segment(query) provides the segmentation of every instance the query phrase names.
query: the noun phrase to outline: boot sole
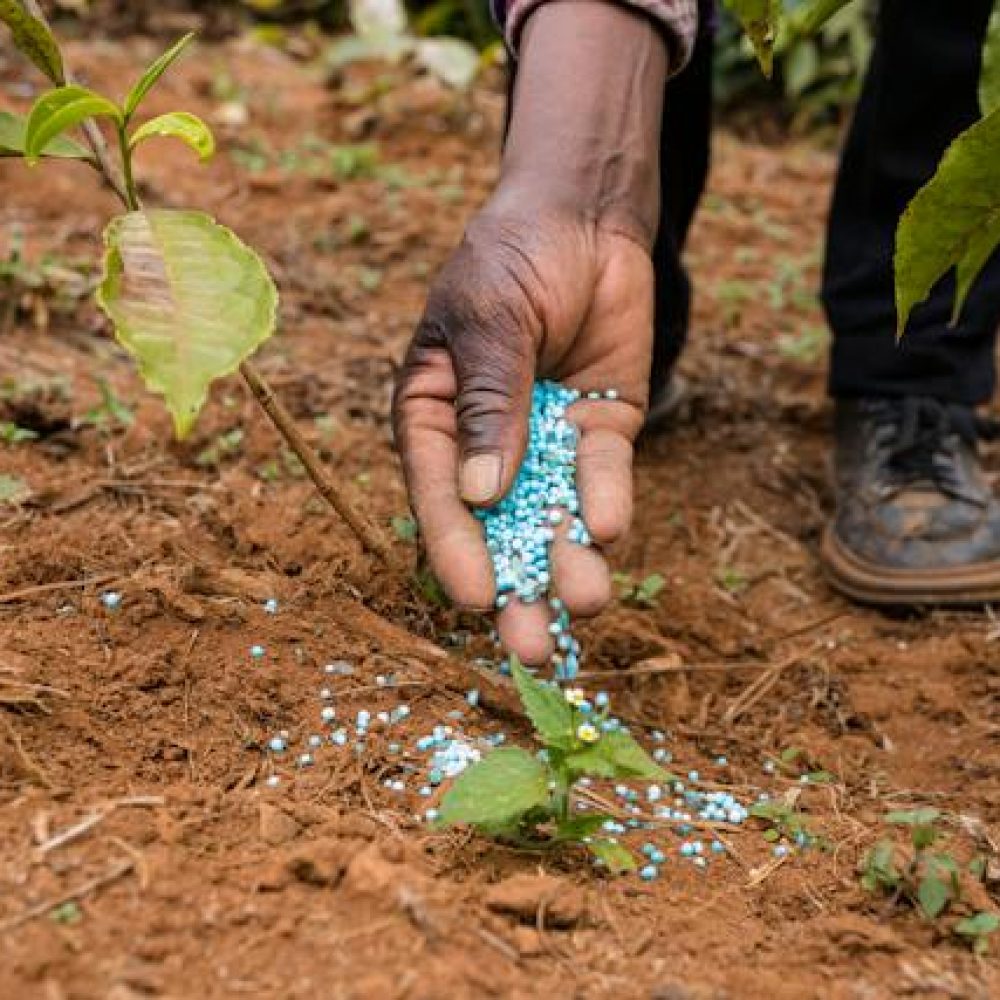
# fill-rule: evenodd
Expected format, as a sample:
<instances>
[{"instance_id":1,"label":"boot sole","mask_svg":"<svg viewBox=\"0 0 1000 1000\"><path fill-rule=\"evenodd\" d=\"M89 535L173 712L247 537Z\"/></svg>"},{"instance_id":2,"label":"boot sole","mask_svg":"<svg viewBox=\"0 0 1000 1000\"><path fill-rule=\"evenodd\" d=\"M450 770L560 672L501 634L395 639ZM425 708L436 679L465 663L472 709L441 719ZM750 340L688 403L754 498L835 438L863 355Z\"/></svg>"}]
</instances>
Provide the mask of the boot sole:
<instances>
[{"instance_id":1,"label":"boot sole","mask_svg":"<svg viewBox=\"0 0 1000 1000\"><path fill-rule=\"evenodd\" d=\"M958 606L981 605L1000 601L1000 561L955 568L922 571L887 568L867 561L850 552L837 538L831 525L824 532L820 550L821 561L832 586L846 596L861 603L882 606L920 606L925 605Z\"/></svg>"}]
</instances>

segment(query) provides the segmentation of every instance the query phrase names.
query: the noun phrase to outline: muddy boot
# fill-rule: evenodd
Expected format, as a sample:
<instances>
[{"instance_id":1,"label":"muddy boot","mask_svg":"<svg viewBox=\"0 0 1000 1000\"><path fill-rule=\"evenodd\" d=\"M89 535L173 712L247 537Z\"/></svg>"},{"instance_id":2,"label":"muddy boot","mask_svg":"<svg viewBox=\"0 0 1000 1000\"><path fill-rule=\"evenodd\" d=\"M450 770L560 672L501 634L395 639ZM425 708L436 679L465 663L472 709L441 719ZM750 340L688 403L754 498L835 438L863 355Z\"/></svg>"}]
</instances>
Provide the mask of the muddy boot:
<instances>
[{"instance_id":1,"label":"muddy boot","mask_svg":"<svg viewBox=\"0 0 1000 1000\"><path fill-rule=\"evenodd\" d=\"M885 605L979 604L1000 599L1000 507L983 476L976 450L978 437L995 436L996 427L977 417L972 407L944 404L924 396L895 399L840 400L836 410L836 443L837 511L822 540L821 557L832 584L846 595L862 602Z\"/></svg>"}]
</instances>

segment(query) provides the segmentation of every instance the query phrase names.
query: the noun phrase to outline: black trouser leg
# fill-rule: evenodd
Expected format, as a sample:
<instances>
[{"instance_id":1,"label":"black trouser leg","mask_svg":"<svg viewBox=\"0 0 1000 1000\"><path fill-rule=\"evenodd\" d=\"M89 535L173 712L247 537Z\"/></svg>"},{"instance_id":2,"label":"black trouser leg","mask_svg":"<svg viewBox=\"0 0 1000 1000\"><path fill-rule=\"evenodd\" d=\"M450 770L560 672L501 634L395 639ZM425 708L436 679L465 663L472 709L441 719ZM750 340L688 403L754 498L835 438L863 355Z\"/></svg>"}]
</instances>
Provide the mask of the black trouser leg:
<instances>
[{"instance_id":1,"label":"black trouser leg","mask_svg":"<svg viewBox=\"0 0 1000 1000\"><path fill-rule=\"evenodd\" d=\"M672 367L685 344L690 312L691 285L680 258L689 227L705 185L709 165L712 91L712 36L704 30L696 43L691 61L683 71L667 83L661 145L661 216L657 239L652 252L655 274L655 332L651 376L651 401L665 388Z\"/></svg>"},{"instance_id":2,"label":"black trouser leg","mask_svg":"<svg viewBox=\"0 0 1000 1000\"><path fill-rule=\"evenodd\" d=\"M931 177L948 143L978 118L977 87L983 39L994 0L883 0L874 53L840 166L830 218L822 297L834 336L829 384L831 393L838 397L924 395L955 403L976 404L989 399L995 387L994 344L1000 316L1000 255L995 255L972 290L956 328L948 327L953 308L954 280L949 276L936 287L930 299L914 311L904 339L896 345L892 258L897 220L913 195Z\"/></svg>"}]
</instances>

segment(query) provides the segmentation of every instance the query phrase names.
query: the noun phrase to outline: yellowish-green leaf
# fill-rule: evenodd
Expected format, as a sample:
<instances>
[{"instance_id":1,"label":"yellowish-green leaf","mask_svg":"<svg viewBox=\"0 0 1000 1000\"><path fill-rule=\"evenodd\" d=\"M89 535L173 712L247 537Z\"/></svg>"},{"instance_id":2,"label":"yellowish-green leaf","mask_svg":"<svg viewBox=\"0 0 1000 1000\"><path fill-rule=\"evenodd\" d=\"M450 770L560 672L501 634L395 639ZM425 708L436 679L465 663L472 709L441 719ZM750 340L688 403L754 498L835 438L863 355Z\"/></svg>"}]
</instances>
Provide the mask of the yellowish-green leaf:
<instances>
[{"instance_id":1,"label":"yellowish-green leaf","mask_svg":"<svg viewBox=\"0 0 1000 1000\"><path fill-rule=\"evenodd\" d=\"M178 58L195 36L193 32L184 36L150 65L130 91L126 98L124 109L126 119L131 116L148 93L174 61Z\"/></svg>"},{"instance_id":2,"label":"yellowish-green leaf","mask_svg":"<svg viewBox=\"0 0 1000 1000\"><path fill-rule=\"evenodd\" d=\"M62 84L65 79L63 63L58 43L45 23L28 12L19 0L0 0L0 20L7 24L12 33L15 47L20 51L55 84Z\"/></svg>"},{"instance_id":3,"label":"yellowish-green leaf","mask_svg":"<svg viewBox=\"0 0 1000 1000\"><path fill-rule=\"evenodd\" d=\"M732 10L739 20L752 45L764 75L770 78L773 71L773 61L774 45L783 17L783 7L782 0L725 0L727 7Z\"/></svg>"},{"instance_id":4,"label":"yellowish-green leaf","mask_svg":"<svg viewBox=\"0 0 1000 1000\"><path fill-rule=\"evenodd\" d=\"M637 867L635 859L631 852L624 846L614 841L605 839L591 841L587 846L591 853L598 859L603 862L612 873L618 874L633 870Z\"/></svg>"},{"instance_id":5,"label":"yellowish-green leaf","mask_svg":"<svg viewBox=\"0 0 1000 1000\"><path fill-rule=\"evenodd\" d=\"M274 332L278 292L260 258L230 231L202 212L153 210L127 213L112 220L105 232L105 274L98 291L98 302L113 322L118 339L135 357L148 388L164 396L180 439L191 430L214 380L231 373Z\"/></svg>"},{"instance_id":6,"label":"yellowish-green leaf","mask_svg":"<svg viewBox=\"0 0 1000 1000\"><path fill-rule=\"evenodd\" d=\"M543 765L523 748L512 747L495 750L462 772L442 800L440 811L440 823L449 824L463 823L492 827L507 824L546 802L548 795L548 774Z\"/></svg>"},{"instance_id":7,"label":"yellowish-green leaf","mask_svg":"<svg viewBox=\"0 0 1000 1000\"><path fill-rule=\"evenodd\" d=\"M1000 2L995 1L993 11L989 23L983 48L982 65L979 87L979 100L981 112L984 116L989 114L1000 107Z\"/></svg>"},{"instance_id":8,"label":"yellowish-green leaf","mask_svg":"<svg viewBox=\"0 0 1000 1000\"><path fill-rule=\"evenodd\" d=\"M35 163L52 140L63 133L78 126L86 119L103 116L110 117L120 124L122 119L120 109L111 101L83 87L71 85L50 91L39 98L32 108L28 118L24 139L25 155L29 163Z\"/></svg>"},{"instance_id":9,"label":"yellowish-green leaf","mask_svg":"<svg viewBox=\"0 0 1000 1000\"><path fill-rule=\"evenodd\" d=\"M0 110L0 157L22 156L25 151L25 136L27 125L27 117ZM45 157L88 160L92 158L90 152L80 144L64 136L57 136L51 140L40 154Z\"/></svg>"},{"instance_id":10,"label":"yellowish-green leaf","mask_svg":"<svg viewBox=\"0 0 1000 1000\"><path fill-rule=\"evenodd\" d=\"M946 151L933 177L913 198L900 220L896 233L895 270L898 334L902 335L913 308L927 298L938 281L952 268L956 269L955 314L956 318L973 283L1000 241L1000 113L998 107L959 136Z\"/></svg>"},{"instance_id":11,"label":"yellowish-green leaf","mask_svg":"<svg viewBox=\"0 0 1000 1000\"><path fill-rule=\"evenodd\" d=\"M201 118L186 112L172 112L157 117L141 125L131 136L129 143L133 149L141 142L157 136L177 138L189 145L198 155L202 161L208 160L215 153L215 141L212 132Z\"/></svg>"}]
</instances>

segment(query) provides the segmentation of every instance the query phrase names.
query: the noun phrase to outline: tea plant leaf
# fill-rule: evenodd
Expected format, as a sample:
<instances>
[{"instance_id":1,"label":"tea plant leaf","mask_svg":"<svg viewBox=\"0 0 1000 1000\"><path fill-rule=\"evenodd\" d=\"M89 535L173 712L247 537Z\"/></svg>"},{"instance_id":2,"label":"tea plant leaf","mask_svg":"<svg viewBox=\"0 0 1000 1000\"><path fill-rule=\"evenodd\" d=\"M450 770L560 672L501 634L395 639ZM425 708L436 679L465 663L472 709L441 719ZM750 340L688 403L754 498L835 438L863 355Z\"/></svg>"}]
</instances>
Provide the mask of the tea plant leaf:
<instances>
[{"instance_id":1,"label":"tea plant leaf","mask_svg":"<svg viewBox=\"0 0 1000 1000\"><path fill-rule=\"evenodd\" d=\"M20 51L43 73L55 84L63 84L65 77L62 56L58 45L52 33L45 23L28 12L19 0L0 0L0 20L7 24L11 31L15 47Z\"/></svg>"},{"instance_id":2,"label":"tea plant leaf","mask_svg":"<svg viewBox=\"0 0 1000 1000\"><path fill-rule=\"evenodd\" d=\"M923 911L931 920L940 915L950 900L950 892L947 885L937 877L927 875L919 884L917 894L918 900Z\"/></svg>"},{"instance_id":3,"label":"tea plant leaf","mask_svg":"<svg viewBox=\"0 0 1000 1000\"><path fill-rule=\"evenodd\" d=\"M542 742L549 746L568 750L573 744L573 719L572 712L562 693L557 687L538 681L531 676L516 657L512 657L512 670L514 681L524 708Z\"/></svg>"},{"instance_id":4,"label":"tea plant leaf","mask_svg":"<svg viewBox=\"0 0 1000 1000\"><path fill-rule=\"evenodd\" d=\"M988 115L1000 106L1000 4L995 3L984 42L981 73L979 85L979 102L982 116Z\"/></svg>"},{"instance_id":5,"label":"tea plant leaf","mask_svg":"<svg viewBox=\"0 0 1000 1000\"><path fill-rule=\"evenodd\" d=\"M164 396L179 439L191 431L212 381L234 371L274 331L278 292L259 257L230 231L202 212L153 210L120 215L107 226L104 278L98 290L98 302L113 322L117 338L136 358L148 388Z\"/></svg>"},{"instance_id":6,"label":"tea plant leaf","mask_svg":"<svg viewBox=\"0 0 1000 1000\"><path fill-rule=\"evenodd\" d=\"M617 874L628 871L633 871L637 867L635 859L629 850L621 845L611 840L594 840L586 845L589 851L599 860L604 863L611 872Z\"/></svg>"},{"instance_id":7,"label":"tea plant leaf","mask_svg":"<svg viewBox=\"0 0 1000 1000\"><path fill-rule=\"evenodd\" d=\"M462 772L443 798L440 809L440 822L447 825L462 823L493 826L506 824L545 802L548 797L548 773L543 764L523 748L513 747L493 751L485 757Z\"/></svg>"},{"instance_id":8,"label":"tea plant leaf","mask_svg":"<svg viewBox=\"0 0 1000 1000\"><path fill-rule=\"evenodd\" d=\"M121 111L113 102L83 87L71 85L50 91L39 98L32 108L28 118L24 137L25 155L29 163L36 163L49 143L64 132L79 125L86 119L103 116L110 117L120 124L122 120Z\"/></svg>"},{"instance_id":9,"label":"tea plant leaf","mask_svg":"<svg viewBox=\"0 0 1000 1000\"><path fill-rule=\"evenodd\" d=\"M933 177L912 199L899 222L896 234L895 267L897 317L897 334L901 336L914 307L926 299L937 282L954 266L956 273L955 320L958 316L973 282L1000 241L1000 172L995 168L1000 159L1000 106L988 115L962 133L947 149Z\"/></svg>"},{"instance_id":10,"label":"tea plant leaf","mask_svg":"<svg viewBox=\"0 0 1000 1000\"><path fill-rule=\"evenodd\" d=\"M783 10L782 0L725 0L727 6L737 16L753 47L762 71L766 77L770 78L773 71L773 54L775 40L782 20Z\"/></svg>"},{"instance_id":11,"label":"tea plant leaf","mask_svg":"<svg viewBox=\"0 0 1000 1000\"><path fill-rule=\"evenodd\" d=\"M130 148L134 148L140 143L150 138L160 136L177 138L186 143L198 154L200 160L205 161L211 158L215 151L215 139L209 127L198 116L185 112L173 112L159 116L144 123L132 135L129 141Z\"/></svg>"},{"instance_id":12,"label":"tea plant leaf","mask_svg":"<svg viewBox=\"0 0 1000 1000\"><path fill-rule=\"evenodd\" d=\"M128 94L124 106L124 111L126 119L130 118L144 98L165 72L195 37L195 32L187 34L180 39L149 66Z\"/></svg>"},{"instance_id":13,"label":"tea plant leaf","mask_svg":"<svg viewBox=\"0 0 1000 1000\"><path fill-rule=\"evenodd\" d=\"M655 763L652 759L629 734L622 730L618 729L605 734L595 746L614 769L613 777L631 777L665 781L674 780L674 776Z\"/></svg>"},{"instance_id":14,"label":"tea plant leaf","mask_svg":"<svg viewBox=\"0 0 1000 1000\"><path fill-rule=\"evenodd\" d=\"M25 136L28 120L23 116L0 110L0 157L23 156L25 151ZM91 160L91 153L80 144L65 136L57 136L50 141L41 152L42 157Z\"/></svg>"}]
</instances>

